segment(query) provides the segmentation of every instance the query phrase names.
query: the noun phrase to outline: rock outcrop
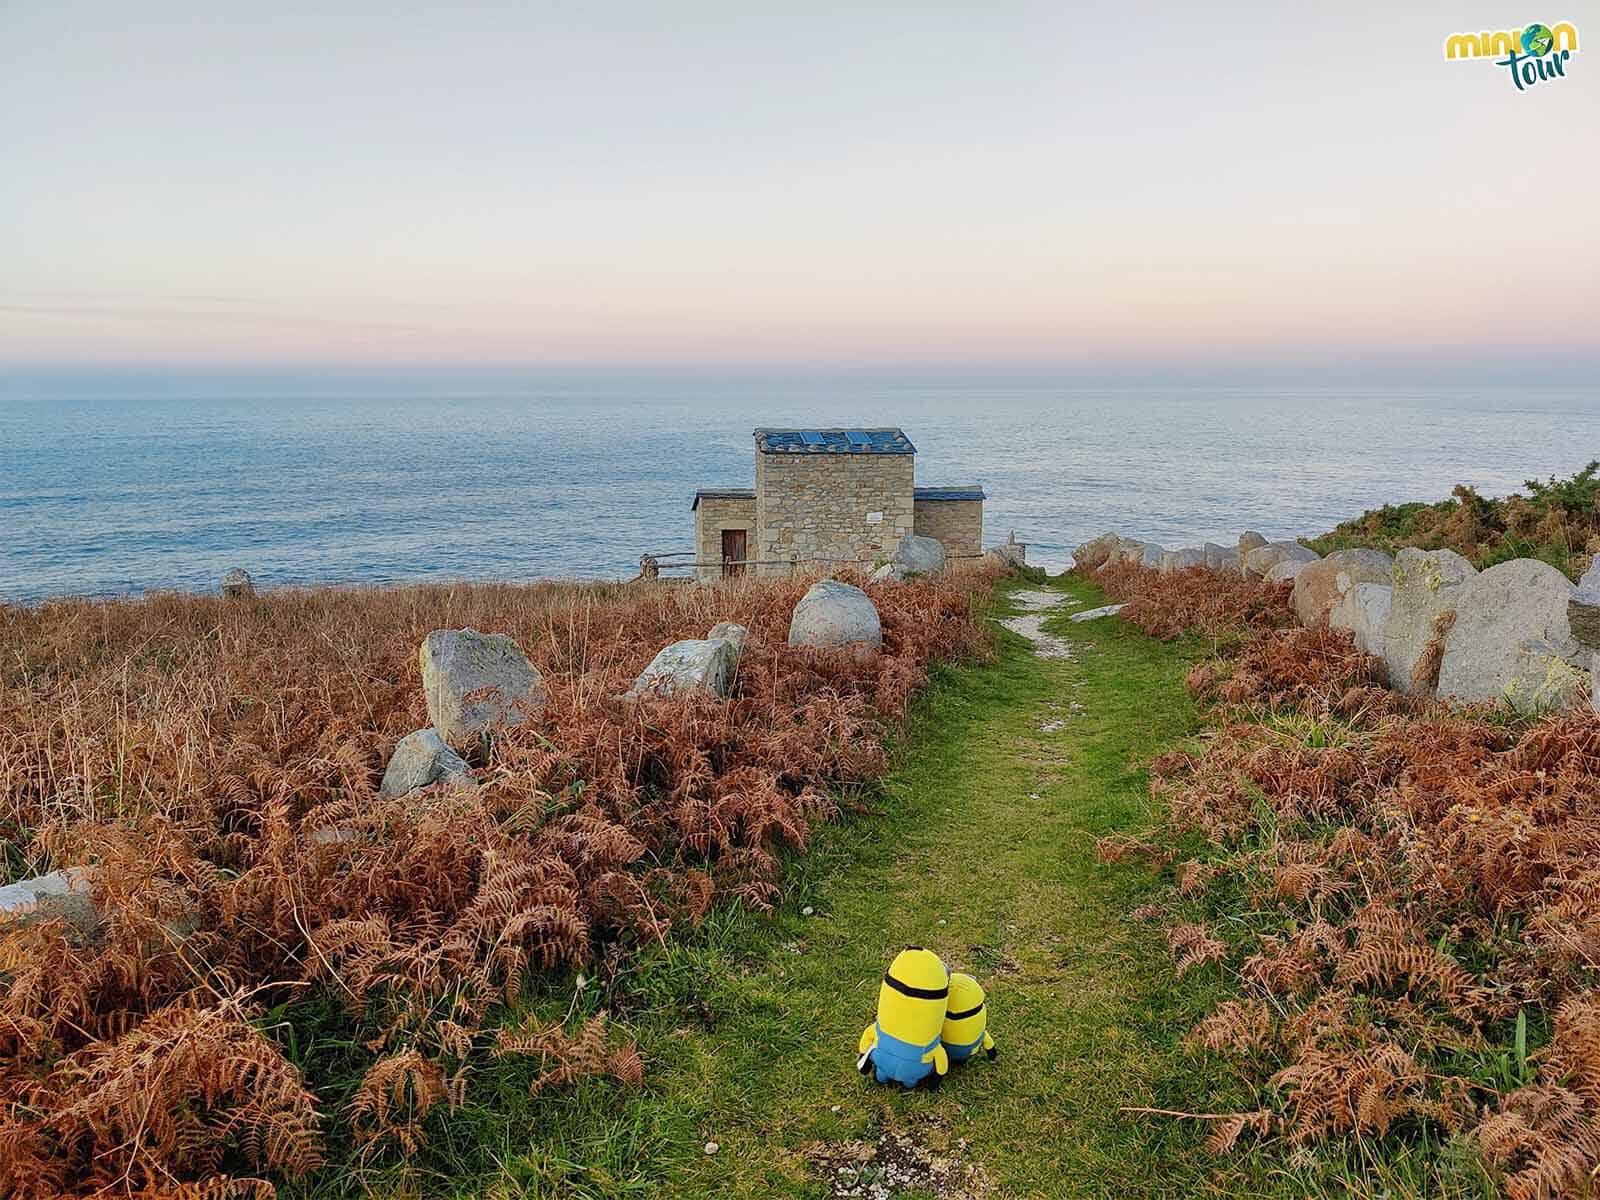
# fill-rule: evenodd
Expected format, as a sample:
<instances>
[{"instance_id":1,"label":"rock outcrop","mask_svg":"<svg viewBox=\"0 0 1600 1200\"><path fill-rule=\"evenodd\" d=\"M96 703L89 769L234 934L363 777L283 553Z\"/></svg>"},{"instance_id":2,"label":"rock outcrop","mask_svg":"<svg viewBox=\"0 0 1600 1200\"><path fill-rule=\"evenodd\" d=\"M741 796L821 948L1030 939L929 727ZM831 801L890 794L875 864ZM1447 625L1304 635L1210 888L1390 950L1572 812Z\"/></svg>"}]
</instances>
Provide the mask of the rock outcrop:
<instances>
[{"instance_id":1,"label":"rock outcrop","mask_svg":"<svg viewBox=\"0 0 1600 1200\"><path fill-rule=\"evenodd\" d=\"M1260 532L1253 530L1246 530L1237 538L1236 555L1241 567L1251 551L1269 545L1268 541Z\"/></svg>"},{"instance_id":2,"label":"rock outcrop","mask_svg":"<svg viewBox=\"0 0 1600 1200\"><path fill-rule=\"evenodd\" d=\"M806 647L822 649L854 648L860 652L870 652L882 647L882 632L878 613L870 598L861 589L835 580L825 579L813 584L796 606L792 615L788 643L792 647Z\"/></svg>"},{"instance_id":3,"label":"rock outcrop","mask_svg":"<svg viewBox=\"0 0 1600 1200\"><path fill-rule=\"evenodd\" d=\"M228 570L222 578L221 593L225 599L246 599L253 598L255 594L253 580L249 572L241 568L236 567Z\"/></svg>"},{"instance_id":4,"label":"rock outcrop","mask_svg":"<svg viewBox=\"0 0 1600 1200\"><path fill-rule=\"evenodd\" d=\"M1386 554L1372 549L1350 549L1333 552L1323 559L1307 563L1295 578L1293 601L1299 623L1309 628L1326 622L1332 610L1357 583L1373 583L1388 586L1392 580L1393 560Z\"/></svg>"},{"instance_id":5,"label":"rock outcrop","mask_svg":"<svg viewBox=\"0 0 1600 1200\"><path fill-rule=\"evenodd\" d=\"M1333 628L1350 630L1353 634L1356 648L1366 654L1382 657L1384 650L1384 632L1390 612L1392 589L1390 585L1371 582L1355 583L1331 609L1328 615L1328 624Z\"/></svg>"},{"instance_id":6,"label":"rock outcrop","mask_svg":"<svg viewBox=\"0 0 1600 1200\"><path fill-rule=\"evenodd\" d=\"M637 678L627 694L628 698L663 698L690 692L700 692L723 698L729 694L739 655L737 644L726 636L699 640L682 640L664 647Z\"/></svg>"},{"instance_id":7,"label":"rock outcrop","mask_svg":"<svg viewBox=\"0 0 1600 1200\"><path fill-rule=\"evenodd\" d=\"M1237 549L1224 546L1215 543L1207 542L1203 548L1205 566L1213 570L1225 573L1238 574L1240 558Z\"/></svg>"},{"instance_id":8,"label":"rock outcrop","mask_svg":"<svg viewBox=\"0 0 1600 1200\"><path fill-rule=\"evenodd\" d=\"M485 634L472 629L433 631L423 643L420 652L421 675L429 717L433 728L447 744L460 750L492 727L518 725L537 718L548 698L540 675L514 640L504 634Z\"/></svg>"},{"instance_id":9,"label":"rock outcrop","mask_svg":"<svg viewBox=\"0 0 1600 1200\"><path fill-rule=\"evenodd\" d=\"M1253 548L1244 555L1242 562L1242 571L1246 578L1265 579L1272 568L1281 562L1288 561L1311 562L1320 558L1315 552L1295 541L1277 541Z\"/></svg>"},{"instance_id":10,"label":"rock outcrop","mask_svg":"<svg viewBox=\"0 0 1600 1200\"><path fill-rule=\"evenodd\" d=\"M905 575L927 575L936 574L945 570L947 561L946 551L943 543L934 538L905 533L897 546L892 562L900 567Z\"/></svg>"},{"instance_id":11,"label":"rock outcrop","mask_svg":"<svg viewBox=\"0 0 1600 1200\"><path fill-rule=\"evenodd\" d=\"M410 734L400 740L392 753L379 789L380 797L396 798L437 783L444 782L470 787L475 783L466 762L449 747L435 729L430 727Z\"/></svg>"},{"instance_id":12,"label":"rock outcrop","mask_svg":"<svg viewBox=\"0 0 1600 1200\"><path fill-rule=\"evenodd\" d=\"M1518 559L1495 565L1464 582L1457 597L1456 619L1445 640L1438 682L1438 695L1468 701L1505 699L1523 711L1566 708L1587 682L1579 665L1588 666L1568 621L1568 603L1577 589L1557 568L1535 559Z\"/></svg>"},{"instance_id":13,"label":"rock outcrop","mask_svg":"<svg viewBox=\"0 0 1600 1200\"><path fill-rule=\"evenodd\" d=\"M1205 566L1205 552L1192 547L1166 552L1161 559L1160 572L1166 574L1196 566Z\"/></svg>"},{"instance_id":14,"label":"rock outcrop","mask_svg":"<svg viewBox=\"0 0 1600 1200\"><path fill-rule=\"evenodd\" d=\"M1439 629L1440 622L1455 612L1461 587L1478 572L1463 556L1446 549L1428 551L1407 547L1397 553L1391 573L1393 586L1390 610L1384 629L1382 652L1391 689L1414 695L1432 695L1444 639ZM1429 651L1430 642L1435 644L1429 659L1433 667L1418 672L1418 664Z\"/></svg>"}]
</instances>

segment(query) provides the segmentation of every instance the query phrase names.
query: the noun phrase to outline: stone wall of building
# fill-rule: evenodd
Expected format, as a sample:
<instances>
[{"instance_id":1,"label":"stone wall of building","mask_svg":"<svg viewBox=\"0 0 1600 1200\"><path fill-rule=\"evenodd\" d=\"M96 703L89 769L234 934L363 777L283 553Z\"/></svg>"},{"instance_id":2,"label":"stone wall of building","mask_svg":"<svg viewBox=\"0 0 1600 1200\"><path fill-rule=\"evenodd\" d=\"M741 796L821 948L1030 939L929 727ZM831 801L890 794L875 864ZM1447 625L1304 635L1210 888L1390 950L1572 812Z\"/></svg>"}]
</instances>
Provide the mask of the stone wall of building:
<instances>
[{"instance_id":1,"label":"stone wall of building","mask_svg":"<svg viewBox=\"0 0 1600 1200\"><path fill-rule=\"evenodd\" d=\"M717 498L701 497L696 508L696 559L704 565L696 569L696 576L703 580L720 579L722 546L722 531L729 529L747 530L747 558L757 558L756 519L756 501L752 498Z\"/></svg>"},{"instance_id":2,"label":"stone wall of building","mask_svg":"<svg viewBox=\"0 0 1600 1200\"><path fill-rule=\"evenodd\" d=\"M901 536L914 530L914 458L911 454L756 454L756 524L757 558L768 560L821 557L870 560L891 555ZM782 565L759 568L762 573L784 573Z\"/></svg>"},{"instance_id":3,"label":"stone wall of building","mask_svg":"<svg viewBox=\"0 0 1600 1200\"><path fill-rule=\"evenodd\" d=\"M935 538L943 544L948 555L978 555L982 553L983 519L983 502L979 500L918 500L914 504L914 534Z\"/></svg>"}]
</instances>

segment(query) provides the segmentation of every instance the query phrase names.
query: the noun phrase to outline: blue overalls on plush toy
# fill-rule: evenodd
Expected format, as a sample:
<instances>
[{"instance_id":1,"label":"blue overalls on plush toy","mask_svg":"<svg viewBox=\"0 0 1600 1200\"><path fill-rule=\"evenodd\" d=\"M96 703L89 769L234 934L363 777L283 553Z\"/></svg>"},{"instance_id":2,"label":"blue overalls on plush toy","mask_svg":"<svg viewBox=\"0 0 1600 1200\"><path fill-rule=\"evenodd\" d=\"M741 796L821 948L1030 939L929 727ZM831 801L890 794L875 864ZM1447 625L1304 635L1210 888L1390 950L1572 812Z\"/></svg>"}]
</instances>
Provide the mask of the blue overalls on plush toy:
<instances>
[{"instance_id":1,"label":"blue overalls on plush toy","mask_svg":"<svg viewBox=\"0 0 1600 1200\"><path fill-rule=\"evenodd\" d=\"M858 1068L862 1074L874 1073L878 1083L897 1083L909 1089L925 1082L936 1085L948 1071L949 1060L941 1041L950 981L948 970L935 953L919 947L910 947L896 956L880 987L877 1018L862 1034L858 1049Z\"/></svg>"}]
</instances>

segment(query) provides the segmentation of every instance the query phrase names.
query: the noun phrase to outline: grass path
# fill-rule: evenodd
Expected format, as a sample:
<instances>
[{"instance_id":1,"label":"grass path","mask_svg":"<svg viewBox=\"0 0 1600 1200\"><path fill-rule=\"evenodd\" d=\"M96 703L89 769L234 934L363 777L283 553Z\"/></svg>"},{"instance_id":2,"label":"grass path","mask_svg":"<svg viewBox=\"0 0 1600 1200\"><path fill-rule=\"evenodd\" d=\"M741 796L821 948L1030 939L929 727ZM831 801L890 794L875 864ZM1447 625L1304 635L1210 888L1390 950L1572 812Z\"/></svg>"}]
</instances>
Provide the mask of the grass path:
<instances>
[{"instance_id":1,"label":"grass path","mask_svg":"<svg viewBox=\"0 0 1600 1200\"><path fill-rule=\"evenodd\" d=\"M1202 1094L1229 1103L1176 1046L1206 1000L1204 984L1174 986L1160 933L1125 916L1155 885L1139 868L1108 869L1094 862L1094 839L1109 830L1140 828L1148 812L1146 763L1198 724L1181 678L1203 649L1195 643L1156 643L1111 618L1072 624L1065 606L1037 620L1041 589L1081 611L1105 601L1090 585L1069 579L1005 588L998 610L1014 627L1065 641L1044 658L1019 634L999 628L997 662L937 674L869 814L824 828L786 870L784 906L771 918L720 910L697 933L641 954L638 964L603 982L550 981L530 1002L551 1017L608 1007L650 1064L646 1087L629 1091L595 1079L528 1099L528 1068L510 1062L476 1079L470 1100L431 1141L425 1161L402 1171L325 1178L312 1192L485 1195L497 1197L1184 1197L1205 1191L1212 1166L1192 1125L1122 1115L1120 1105L1180 1106ZM874 1013L879 976L896 951L911 943L928 946L986 986L1000 1058L960 1066L937 1092L908 1094L864 1082L853 1069L857 1038Z\"/></svg>"},{"instance_id":2,"label":"grass path","mask_svg":"<svg viewBox=\"0 0 1600 1200\"><path fill-rule=\"evenodd\" d=\"M1192 1130L1120 1117L1118 1106L1151 1104L1183 1067L1173 1040L1189 1024L1173 1010L1165 954L1157 934L1125 919L1146 884L1135 872L1108 872L1093 861L1096 836L1140 823L1148 804L1144 763L1196 724L1181 677L1199 650L1155 643L1109 620L1068 624L1063 608L1043 625L1071 645L1072 658L1042 658L1019 636L1003 631L996 665L951 673L932 690L886 784L885 812L833 832L806 861L778 939L735 970L712 1029L690 1035L654 1084L694 1115L696 1137L719 1142L718 1154L678 1162L669 1191L686 1196L873 1195L872 1182L897 1183L893 1195L1187 1196L1202 1186ZM907 943L925 944L985 983L1001 1057L961 1067L937 1093L905 1095L864 1084L851 1069L856 1038L873 1013L878 977L893 954ZM1053 582L1061 598L1088 608L1102 599L1082 584Z\"/></svg>"}]
</instances>

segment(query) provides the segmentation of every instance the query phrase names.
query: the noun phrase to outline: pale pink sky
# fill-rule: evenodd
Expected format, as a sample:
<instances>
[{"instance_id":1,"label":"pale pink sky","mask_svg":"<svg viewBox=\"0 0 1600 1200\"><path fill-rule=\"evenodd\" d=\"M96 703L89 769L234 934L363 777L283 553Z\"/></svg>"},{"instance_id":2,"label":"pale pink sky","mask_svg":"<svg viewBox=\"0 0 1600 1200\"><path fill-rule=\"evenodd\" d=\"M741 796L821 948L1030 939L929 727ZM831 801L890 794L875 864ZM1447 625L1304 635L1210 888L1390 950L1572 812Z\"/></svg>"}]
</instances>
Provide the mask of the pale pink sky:
<instances>
[{"instance_id":1,"label":"pale pink sky","mask_svg":"<svg viewBox=\"0 0 1600 1200\"><path fill-rule=\"evenodd\" d=\"M11 0L0 16L0 365L304 363L757 364L1158 364L1480 357L1600 363L1600 48L1593 6L1541 10L1494 2L1130 4L876 2L443 5L404 13L390 3L223 5ZM1504 29L1572 20L1581 36L1566 77L1518 93L1503 67L1442 59L1443 38L1460 29Z\"/></svg>"}]
</instances>

